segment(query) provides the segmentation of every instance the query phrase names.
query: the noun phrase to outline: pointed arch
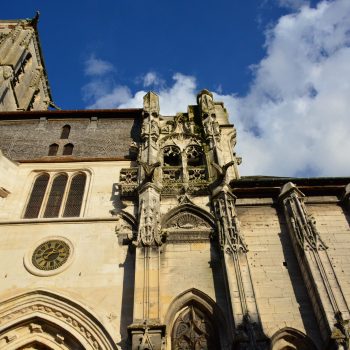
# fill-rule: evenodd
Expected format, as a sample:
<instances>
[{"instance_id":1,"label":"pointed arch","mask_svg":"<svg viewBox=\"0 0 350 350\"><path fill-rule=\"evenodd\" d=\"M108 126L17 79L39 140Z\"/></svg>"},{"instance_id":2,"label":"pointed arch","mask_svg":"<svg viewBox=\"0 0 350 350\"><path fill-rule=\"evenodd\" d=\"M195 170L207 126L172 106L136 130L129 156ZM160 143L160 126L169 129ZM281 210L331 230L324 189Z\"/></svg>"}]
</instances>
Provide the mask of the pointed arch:
<instances>
[{"instance_id":1,"label":"pointed arch","mask_svg":"<svg viewBox=\"0 0 350 350\"><path fill-rule=\"evenodd\" d=\"M215 228L215 222L214 218L210 213L190 202L182 204L172 209L166 214L163 216L162 221L162 227L165 227L166 225L172 218L180 213L187 213L185 212L191 213L205 221L211 228Z\"/></svg>"},{"instance_id":2,"label":"pointed arch","mask_svg":"<svg viewBox=\"0 0 350 350\"><path fill-rule=\"evenodd\" d=\"M270 350L291 350L295 349L302 350L317 350L317 348L311 339L306 335L300 331L290 327L286 327L281 329L274 334L271 339L271 343Z\"/></svg>"},{"instance_id":3,"label":"pointed arch","mask_svg":"<svg viewBox=\"0 0 350 350\"><path fill-rule=\"evenodd\" d=\"M186 310L192 309L197 310L200 315L211 323L210 327L213 329L218 336L218 340L220 344L220 348L229 348L229 345L232 344L232 336L229 330L229 326L222 311L214 300L206 294L198 289L192 288L178 295L171 303L167 311L164 321L168 330L167 334L168 338L168 342L172 342L173 331L179 322L179 318L186 314Z\"/></svg>"},{"instance_id":4,"label":"pointed arch","mask_svg":"<svg viewBox=\"0 0 350 350\"><path fill-rule=\"evenodd\" d=\"M111 337L97 318L83 306L69 299L45 290L37 290L21 294L1 302L0 309L0 339L5 339L5 345L3 349L10 350L34 343L41 344L49 349L68 349L61 344L72 345L67 348L94 350L100 349L115 350L116 347Z\"/></svg>"},{"instance_id":5,"label":"pointed arch","mask_svg":"<svg viewBox=\"0 0 350 350\"><path fill-rule=\"evenodd\" d=\"M215 230L215 226L213 218L211 214L191 203L187 202L176 207L169 211L162 219L162 228L163 232L166 232L167 242L205 242L212 238Z\"/></svg>"}]
</instances>

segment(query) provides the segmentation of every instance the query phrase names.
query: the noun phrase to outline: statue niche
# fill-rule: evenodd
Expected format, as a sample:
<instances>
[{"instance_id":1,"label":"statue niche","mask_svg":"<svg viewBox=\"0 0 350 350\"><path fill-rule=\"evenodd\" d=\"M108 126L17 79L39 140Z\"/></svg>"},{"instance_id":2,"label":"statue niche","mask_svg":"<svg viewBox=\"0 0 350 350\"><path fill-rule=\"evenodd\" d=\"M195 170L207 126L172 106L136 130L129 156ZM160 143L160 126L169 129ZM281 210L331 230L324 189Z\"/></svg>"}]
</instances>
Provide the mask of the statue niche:
<instances>
[{"instance_id":1,"label":"statue niche","mask_svg":"<svg viewBox=\"0 0 350 350\"><path fill-rule=\"evenodd\" d=\"M213 350L220 349L217 333L213 324L209 318L200 310L198 308L191 304L183 310L175 321L172 334L172 349L177 350Z\"/></svg>"}]
</instances>

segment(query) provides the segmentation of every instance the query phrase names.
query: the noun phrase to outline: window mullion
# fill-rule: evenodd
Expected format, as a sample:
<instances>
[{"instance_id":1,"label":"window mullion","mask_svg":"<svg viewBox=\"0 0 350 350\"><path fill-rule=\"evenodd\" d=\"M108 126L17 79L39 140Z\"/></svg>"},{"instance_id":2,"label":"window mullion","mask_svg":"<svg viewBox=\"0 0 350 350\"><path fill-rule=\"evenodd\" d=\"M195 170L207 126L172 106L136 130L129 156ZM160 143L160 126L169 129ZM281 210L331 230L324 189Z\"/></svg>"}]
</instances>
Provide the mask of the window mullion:
<instances>
[{"instance_id":1,"label":"window mullion","mask_svg":"<svg viewBox=\"0 0 350 350\"><path fill-rule=\"evenodd\" d=\"M48 183L44 197L40 210L38 216L38 218L42 218L46 209L46 207L49 195L51 191L51 188L53 180L55 174L49 173L49 179Z\"/></svg>"},{"instance_id":2,"label":"window mullion","mask_svg":"<svg viewBox=\"0 0 350 350\"><path fill-rule=\"evenodd\" d=\"M62 217L65 209L68 195L70 190L72 178L75 173L66 173L68 177L68 178L65 189L61 204L61 206L59 212L58 217Z\"/></svg>"}]
</instances>

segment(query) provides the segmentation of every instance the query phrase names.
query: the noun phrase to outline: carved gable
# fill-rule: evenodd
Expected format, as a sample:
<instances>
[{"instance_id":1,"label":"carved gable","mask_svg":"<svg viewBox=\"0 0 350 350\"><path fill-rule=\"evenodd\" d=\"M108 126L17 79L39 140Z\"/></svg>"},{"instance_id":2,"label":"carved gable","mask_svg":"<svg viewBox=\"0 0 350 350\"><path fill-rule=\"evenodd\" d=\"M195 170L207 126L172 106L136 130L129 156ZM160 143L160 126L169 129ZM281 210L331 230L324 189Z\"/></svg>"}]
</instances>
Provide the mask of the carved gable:
<instances>
[{"instance_id":1,"label":"carved gable","mask_svg":"<svg viewBox=\"0 0 350 350\"><path fill-rule=\"evenodd\" d=\"M166 227L169 230L210 230L210 225L201 218L196 215L192 214L193 213L183 212L185 213L180 213L176 215L171 219L167 222Z\"/></svg>"},{"instance_id":2,"label":"carved gable","mask_svg":"<svg viewBox=\"0 0 350 350\"><path fill-rule=\"evenodd\" d=\"M167 235L167 241L181 241L185 242L192 241L205 241L209 239L212 231L212 227L207 221L195 214L190 212L180 212L167 221L163 228Z\"/></svg>"}]
</instances>

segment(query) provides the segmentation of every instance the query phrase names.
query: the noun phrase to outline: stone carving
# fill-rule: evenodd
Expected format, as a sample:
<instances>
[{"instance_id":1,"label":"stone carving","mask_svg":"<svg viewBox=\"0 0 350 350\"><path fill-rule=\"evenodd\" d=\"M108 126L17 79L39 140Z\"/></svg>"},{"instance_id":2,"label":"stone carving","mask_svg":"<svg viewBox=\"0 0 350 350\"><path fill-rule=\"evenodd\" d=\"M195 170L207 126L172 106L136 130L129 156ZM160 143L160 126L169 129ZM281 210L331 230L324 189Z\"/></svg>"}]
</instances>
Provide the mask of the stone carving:
<instances>
[{"instance_id":1,"label":"stone carving","mask_svg":"<svg viewBox=\"0 0 350 350\"><path fill-rule=\"evenodd\" d=\"M188 161L188 163L195 162L199 163L198 164L198 165L202 165L202 160L203 162L202 156L203 158L203 153L201 147L198 145L189 145L186 149L186 153ZM190 164L193 165L195 164Z\"/></svg>"},{"instance_id":2,"label":"stone carving","mask_svg":"<svg viewBox=\"0 0 350 350\"><path fill-rule=\"evenodd\" d=\"M305 207L303 203L295 192L292 192L289 197L284 200L284 205L286 206L290 220L291 225L295 234L297 241L301 249L306 250L311 249L320 250L324 250L328 248L323 242L317 230L316 226L316 222L313 216L306 213Z\"/></svg>"},{"instance_id":3,"label":"stone carving","mask_svg":"<svg viewBox=\"0 0 350 350\"><path fill-rule=\"evenodd\" d=\"M207 180L206 172L206 168L204 166L202 167L188 167L188 171L189 179L190 182L202 182Z\"/></svg>"},{"instance_id":4,"label":"stone carving","mask_svg":"<svg viewBox=\"0 0 350 350\"><path fill-rule=\"evenodd\" d=\"M168 221L165 227L166 229L177 230L194 230L211 229L210 225L202 219L199 217L191 213L187 212L183 212L176 215L171 219Z\"/></svg>"},{"instance_id":5,"label":"stone carving","mask_svg":"<svg viewBox=\"0 0 350 350\"><path fill-rule=\"evenodd\" d=\"M117 214L116 217L116 221L115 232L117 236L121 236L125 235L128 239L128 240L133 241L136 239L137 233L135 232L130 224L126 222L120 214Z\"/></svg>"},{"instance_id":6,"label":"stone carving","mask_svg":"<svg viewBox=\"0 0 350 350\"><path fill-rule=\"evenodd\" d=\"M336 312L335 316L336 322L331 335L331 339L333 339L337 345L338 349L345 350L349 350L350 348L350 321L348 320L344 320L341 312Z\"/></svg>"},{"instance_id":7,"label":"stone carving","mask_svg":"<svg viewBox=\"0 0 350 350\"><path fill-rule=\"evenodd\" d=\"M193 126L189 121L188 116L182 113L179 113L175 116L174 121L174 127L172 131L172 133L177 134L189 134L193 133Z\"/></svg>"},{"instance_id":8,"label":"stone carving","mask_svg":"<svg viewBox=\"0 0 350 350\"><path fill-rule=\"evenodd\" d=\"M246 253L248 250L247 246L240 232L239 226L239 222L235 210L235 199L232 194L222 193L220 196L214 199L214 211L217 219L218 225L219 240L221 248L227 253L232 254L241 252Z\"/></svg>"},{"instance_id":9,"label":"stone carving","mask_svg":"<svg viewBox=\"0 0 350 350\"><path fill-rule=\"evenodd\" d=\"M217 333L209 319L198 309L191 305L181 313L175 322L172 339L172 349L176 350L199 349L219 349Z\"/></svg>"},{"instance_id":10,"label":"stone carving","mask_svg":"<svg viewBox=\"0 0 350 350\"><path fill-rule=\"evenodd\" d=\"M228 185L228 179L227 172L229 168L230 167L234 165L234 161L231 161L226 164L222 166L219 165L214 162L211 163L215 169L217 173L217 177L216 184L223 186L224 185Z\"/></svg>"},{"instance_id":11,"label":"stone carving","mask_svg":"<svg viewBox=\"0 0 350 350\"><path fill-rule=\"evenodd\" d=\"M160 166L160 162L157 162L153 164L149 164L145 162L139 161L139 163L142 167L144 171L144 175L145 175L143 182L145 183L149 182L153 182L153 175L156 168Z\"/></svg>"},{"instance_id":12,"label":"stone carving","mask_svg":"<svg viewBox=\"0 0 350 350\"><path fill-rule=\"evenodd\" d=\"M163 182L168 183L168 182L172 183L177 182L181 182L182 180L182 172L180 167L163 167L162 172L163 170Z\"/></svg>"},{"instance_id":13,"label":"stone carving","mask_svg":"<svg viewBox=\"0 0 350 350\"><path fill-rule=\"evenodd\" d=\"M213 113L215 113L215 105L213 99L213 95L210 91L206 90L202 90L197 96L197 102L198 104L203 117L205 118L209 115Z\"/></svg>"},{"instance_id":14,"label":"stone carving","mask_svg":"<svg viewBox=\"0 0 350 350\"><path fill-rule=\"evenodd\" d=\"M134 195L136 190L138 186L138 168L134 167L135 168L127 168L121 169L120 174L120 187L122 196L130 196Z\"/></svg>"},{"instance_id":15,"label":"stone carving","mask_svg":"<svg viewBox=\"0 0 350 350\"><path fill-rule=\"evenodd\" d=\"M146 323L144 333L140 341L140 346L139 344L138 350L155 350L155 349L152 343L149 333L149 328Z\"/></svg>"},{"instance_id":16,"label":"stone carving","mask_svg":"<svg viewBox=\"0 0 350 350\"><path fill-rule=\"evenodd\" d=\"M146 142L148 142L149 137L151 141L150 144L152 147L156 147L156 145L155 144L159 137L159 128L158 123L154 120L149 121L151 122L146 122L142 125L141 134L142 139Z\"/></svg>"},{"instance_id":17,"label":"stone carving","mask_svg":"<svg viewBox=\"0 0 350 350\"><path fill-rule=\"evenodd\" d=\"M145 246L158 245L162 245L164 237L162 233L160 228L159 213L159 203L157 199L151 193L147 193L147 195L140 201L139 208L140 215L139 216L139 230L136 244L141 243ZM145 190L148 191L151 189L149 188Z\"/></svg>"}]
</instances>

